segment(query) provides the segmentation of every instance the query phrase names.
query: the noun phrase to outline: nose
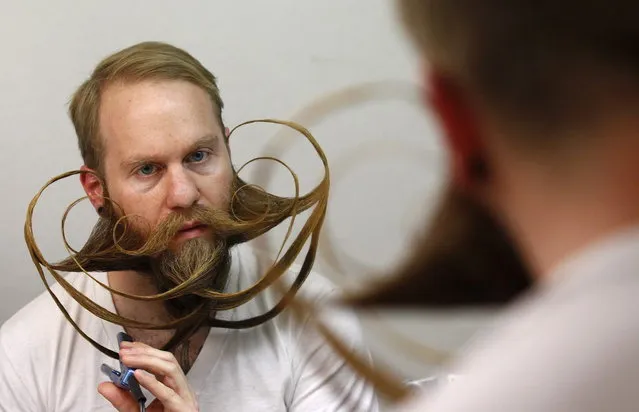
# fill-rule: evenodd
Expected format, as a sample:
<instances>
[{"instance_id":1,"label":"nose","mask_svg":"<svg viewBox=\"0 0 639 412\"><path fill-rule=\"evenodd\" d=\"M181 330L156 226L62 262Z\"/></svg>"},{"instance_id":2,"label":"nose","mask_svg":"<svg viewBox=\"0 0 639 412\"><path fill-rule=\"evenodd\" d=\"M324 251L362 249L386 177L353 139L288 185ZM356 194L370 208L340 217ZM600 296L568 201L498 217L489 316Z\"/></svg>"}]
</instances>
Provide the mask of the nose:
<instances>
[{"instance_id":1,"label":"nose","mask_svg":"<svg viewBox=\"0 0 639 412\"><path fill-rule=\"evenodd\" d=\"M199 200L200 194L199 190L194 179L190 176L188 171L183 168L178 166L168 170L167 173L168 188L167 193L167 207L172 210L179 209L187 209L193 206Z\"/></svg>"}]
</instances>

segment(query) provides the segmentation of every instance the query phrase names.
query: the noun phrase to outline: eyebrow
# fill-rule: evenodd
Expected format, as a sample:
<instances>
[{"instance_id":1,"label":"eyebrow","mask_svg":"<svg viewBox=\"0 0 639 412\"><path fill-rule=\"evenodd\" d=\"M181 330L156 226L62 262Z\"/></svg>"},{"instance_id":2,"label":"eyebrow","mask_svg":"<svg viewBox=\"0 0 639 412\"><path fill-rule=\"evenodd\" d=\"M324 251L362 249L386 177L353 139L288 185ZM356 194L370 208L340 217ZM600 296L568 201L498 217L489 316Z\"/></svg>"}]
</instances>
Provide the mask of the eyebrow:
<instances>
[{"instance_id":1,"label":"eyebrow","mask_svg":"<svg viewBox=\"0 0 639 412\"><path fill-rule=\"evenodd\" d=\"M191 151L193 151L199 148L206 147L214 148L218 145L220 138L218 135L210 134L202 137L195 141L191 147Z\"/></svg>"},{"instance_id":2,"label":"eyebrow","mask_svg":"<svg viewBox=\"0 0 639 412\"><path fill-rule=\"evenodd\" d=\"M195 142L191 144L187 152L190 153L204 147L207 147L213 149L219 144L220 138L217 134L209 134L199 138ZM136 166L142 165L147 163L152 162L160 156L156 154L152 154L150 155L132 155L125 159L121 162L121 166L125 168L130 168Z\"/></svg>"}]
</instances>

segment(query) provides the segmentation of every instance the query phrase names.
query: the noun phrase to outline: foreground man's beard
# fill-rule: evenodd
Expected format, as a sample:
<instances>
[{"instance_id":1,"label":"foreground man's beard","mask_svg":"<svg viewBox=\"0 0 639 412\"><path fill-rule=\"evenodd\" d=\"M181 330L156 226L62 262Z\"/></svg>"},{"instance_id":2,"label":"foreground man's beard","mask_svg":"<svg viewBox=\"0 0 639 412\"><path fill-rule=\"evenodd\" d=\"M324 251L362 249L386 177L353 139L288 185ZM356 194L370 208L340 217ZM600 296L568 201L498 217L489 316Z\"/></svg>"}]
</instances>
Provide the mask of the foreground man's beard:
<instances>
[{"instance_id":1,"label":"foreground man's beard","mask_svg":"<svg viewBox=\"0 0 639 412\"><path fill-rule=\"evenodd\" d=\"M529 271L504 227L483 207L468 197L451 189L445 195L428 231L418 243L406 263L385 282L351 301L358 306L401 306L447 308L503 304L512 300L532 285L532 278Z\"/></svg>"},{"instance_id":2,"label":"foreground man's beard","mask_svg":"<svg viewBox=\"0 0 639 412\"><path fill-rule=\"evenodd\" d=\"M141 222L130 219L120 219L114 212L109 212L100 217L84 247L73 257L68 258L53 267L59 271L78 271L78 262L85 271L107 272L112 271L133 270L150 276L160 293L167 291L193 277L197 277L197 281L188 290L212 289L221 291L225 284L230 265L229 249L232 245L234 222L227 212L195 206L186 212L180 213L173 213L164 220L152 232L145 228ZM170 314L179 319L207 301L196 293L187 293L181 296L166 300L165 305ZM197 221L208 227L209 232L207 237L191 239L177 245L172 245L173 239L187 221Z\"/></svg>"}]
</instances>

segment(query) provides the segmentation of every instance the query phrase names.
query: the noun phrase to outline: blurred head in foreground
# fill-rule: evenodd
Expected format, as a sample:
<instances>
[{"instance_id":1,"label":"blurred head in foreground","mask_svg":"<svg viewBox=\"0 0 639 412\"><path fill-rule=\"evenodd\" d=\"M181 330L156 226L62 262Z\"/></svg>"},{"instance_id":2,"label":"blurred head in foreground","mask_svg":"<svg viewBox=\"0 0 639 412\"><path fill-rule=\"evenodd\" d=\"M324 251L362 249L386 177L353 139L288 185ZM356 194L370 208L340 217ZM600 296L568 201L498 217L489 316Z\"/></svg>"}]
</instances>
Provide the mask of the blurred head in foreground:
<instances>
[{"instance_id":1,"label":"blurred head in foreground","mask_svg":"<svg viewBox=\"0 0 639 412\"><path fill-rule=\"evenodd\" d=\"M435 112L444 132L452 177L435 218L409 260L389 282L359 298L361 305L400 305L451 306L504 303L553 270L562 259L599 238L639 220L639 188L634 178L639 176L638 102L639 98L639 3L628 1L595 1L431 0L399 0L399 10L404 23L423 60L423 80L427 110Z\"/></svg>"}]
</instances>

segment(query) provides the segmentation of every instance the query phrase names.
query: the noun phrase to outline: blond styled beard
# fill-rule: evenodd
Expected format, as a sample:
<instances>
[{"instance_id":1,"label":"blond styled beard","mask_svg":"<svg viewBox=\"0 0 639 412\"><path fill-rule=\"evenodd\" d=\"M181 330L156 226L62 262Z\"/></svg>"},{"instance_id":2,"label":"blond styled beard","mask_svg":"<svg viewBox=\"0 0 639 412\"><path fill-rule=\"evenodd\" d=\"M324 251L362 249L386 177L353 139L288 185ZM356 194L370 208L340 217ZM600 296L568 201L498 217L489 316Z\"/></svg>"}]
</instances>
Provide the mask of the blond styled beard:
<instances>
[{"instance_id":1,"label":"blond styled beard","mask_svg":"<svg viewBox=\"0 0 639 412\"><path fill-rule=\"evenodd\" d=\"M55 265L56 270L78 271L78 262L84 270L101 272L116 271L134 271L150 276L159 293L169 290L193 277L197 278L195 282L183 295L166 300L165 305L171 315L178 318L206 303L207 299L197 294L198 290L212 289L221 291L225 284L230 265L230 252L229 235L233 233L237 222L224 210L215 210L196 205L187 211L172 213L151 231L142 221L130 222L134 217L124 217L111 211L103 212L83 248L74 255ZM172 246L173 240L185 223L194 219L209 228L210 237L190 239L177 246Z\"/></svg>"},{"instance_id":2,"label":"blond styled beard","mask_svg":"<svg viewBox=\"0 0 639 412\"><path fill-rule=\"evenodd\" d=\"M161 253L158 257L151 259L151 276L159 293L167 291L181 284L193 276L199 277L196 283L198 289L207 290L224 291L228 278L231 260L230 255L230 247L223 241L219 239L195 238L186 241L175 250L168 249ZM189 313L205 301L205 298L194 293L165 301L165 305L170 315L176 319Z\"/></svg>"}]
</instances>

